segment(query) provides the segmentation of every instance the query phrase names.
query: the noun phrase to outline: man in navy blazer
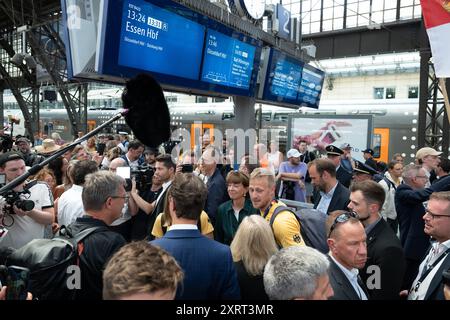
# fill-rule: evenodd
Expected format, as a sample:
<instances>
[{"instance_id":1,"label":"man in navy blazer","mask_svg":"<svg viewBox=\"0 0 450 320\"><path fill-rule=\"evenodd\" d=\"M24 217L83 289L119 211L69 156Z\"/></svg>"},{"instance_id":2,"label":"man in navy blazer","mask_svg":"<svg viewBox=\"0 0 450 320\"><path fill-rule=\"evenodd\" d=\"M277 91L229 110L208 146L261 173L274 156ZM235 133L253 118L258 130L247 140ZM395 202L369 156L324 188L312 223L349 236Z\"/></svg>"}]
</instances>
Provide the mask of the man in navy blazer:
<instances>
[{"instance_id":1,"label":"man in navy blazer","mask_svg":"<svg viewBox=\"0 0 450 320\"><path fill-rule=\"evenodd\" d=\"M164 249L174 257L182 268L185 276L183 283L178 289L176 299L194 300L215 299L240 299L240 291L230 249L227 246L203 236L197 228L197 223L206 200L207 192L205 184L195 175L188 173L179 173L175 177L168 194L170 216L173 224L163 237L150 243Z\"/></svg>"}]
</instances>

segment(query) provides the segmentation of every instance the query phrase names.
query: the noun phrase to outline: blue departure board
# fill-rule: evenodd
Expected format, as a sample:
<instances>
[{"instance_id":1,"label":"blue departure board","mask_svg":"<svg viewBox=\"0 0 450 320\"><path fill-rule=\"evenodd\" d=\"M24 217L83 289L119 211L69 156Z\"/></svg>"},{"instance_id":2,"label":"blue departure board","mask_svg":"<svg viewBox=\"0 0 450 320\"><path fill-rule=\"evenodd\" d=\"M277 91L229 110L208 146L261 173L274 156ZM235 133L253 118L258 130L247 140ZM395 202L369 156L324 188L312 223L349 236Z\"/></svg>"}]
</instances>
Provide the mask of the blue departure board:
<instances>
[{"instance_id":1,"label":"blue departure board","mask_svg":"<svg viewBox=\"0 0 450 320\"><path fill-rule=\"evenodd\" d=\"M239 88L249 89L252 73L256 48L253 46L213 30L208 30L206 38L203 67L201 80L212 83Z\"/></svg>"},{"instance_id":2,"label":"blue departure board","mask_svg":"<svg viewBox=\"0 0 450 320\"><path fill-rule=\"evenodd\" d=\"M191 79L197 79L199 74L205 27L197 23L147 2L140 0L126 0L123 7L119 51L119 65Z\"/></svg>"},{"instance_id":3,"label":"blue departure board","mask_svg":"<svg viewBox=\"0 0 450 320\"><path fill-rule=\"evenodd\" d=\"M305 65L302 71L302 76L300 85L298 91L298 102L300 106L305 106L309 107L318 108L319 104L324 81L325 75L323 71L313 67L309 65Z\"/></svg>"}]
</instances>

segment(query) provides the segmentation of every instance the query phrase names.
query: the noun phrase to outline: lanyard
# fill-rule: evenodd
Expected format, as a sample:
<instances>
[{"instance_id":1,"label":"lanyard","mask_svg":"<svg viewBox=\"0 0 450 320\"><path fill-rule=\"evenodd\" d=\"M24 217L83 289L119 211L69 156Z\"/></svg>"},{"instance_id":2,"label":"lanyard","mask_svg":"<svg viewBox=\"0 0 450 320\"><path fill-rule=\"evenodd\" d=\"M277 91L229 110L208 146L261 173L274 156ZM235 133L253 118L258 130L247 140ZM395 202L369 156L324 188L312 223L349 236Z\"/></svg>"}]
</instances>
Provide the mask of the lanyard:
<instances>
[{"instance_id":1,"label":"lanyard","mask_svg":"<svg viewBox=\"0 0 450 320\"><path fill-rule=\"evenodd\" d=\"M449 253L450 249L449 247L445 252L444 252L436 259L432 265L428 266L428 267L425 272L423 272L419 279L417 283L414 287L414 291L417 292L420 286L420 285L423 281L438 263ZM427 267L426 265L423 267Z\"/></svg>"}]
</instances>

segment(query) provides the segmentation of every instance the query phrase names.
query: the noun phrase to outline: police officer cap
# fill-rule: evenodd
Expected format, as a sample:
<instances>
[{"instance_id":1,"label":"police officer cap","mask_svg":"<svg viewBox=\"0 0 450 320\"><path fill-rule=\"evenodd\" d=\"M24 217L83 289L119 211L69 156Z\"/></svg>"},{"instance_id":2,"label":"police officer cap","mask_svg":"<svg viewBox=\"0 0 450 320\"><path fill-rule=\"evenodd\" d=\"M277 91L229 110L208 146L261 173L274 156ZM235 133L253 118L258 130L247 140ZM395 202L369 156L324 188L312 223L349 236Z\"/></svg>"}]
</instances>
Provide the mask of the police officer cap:
<instances>
[{"instance_id":1,"label":"police officer cap","mask_svg":"<svg viewBox=\"0 0 450 320\"><path fill-rule=\"evenodd\" d=\"M353 170L354 173L361 173L365 174L374 175L378 173L376 170L369 166L357 160L355 160L355 166Z\"/></svg>"},{"instance_id":2,"label":"police officer cap","mask_svg":"<svg viewBox=\"0 0 450 320\"><path fill-rule=\"evenodd\" d=\"M0 155L0 166L4 166L8 161L19 160L19 159L24 160L22 155L20 153L12 151L10 151Z\"/></svg>"},{"instance_id":3,"label":"police officer cap","mask_svg":"<svg viewBox=\"0 0 450 320\"><path fill-rule=\"evenodd\" d=\"M343 154L345 152L339 148L333 145L329 145L325 147L327 154L328 155L339 156Z\"/></svg>"}]
</instances>

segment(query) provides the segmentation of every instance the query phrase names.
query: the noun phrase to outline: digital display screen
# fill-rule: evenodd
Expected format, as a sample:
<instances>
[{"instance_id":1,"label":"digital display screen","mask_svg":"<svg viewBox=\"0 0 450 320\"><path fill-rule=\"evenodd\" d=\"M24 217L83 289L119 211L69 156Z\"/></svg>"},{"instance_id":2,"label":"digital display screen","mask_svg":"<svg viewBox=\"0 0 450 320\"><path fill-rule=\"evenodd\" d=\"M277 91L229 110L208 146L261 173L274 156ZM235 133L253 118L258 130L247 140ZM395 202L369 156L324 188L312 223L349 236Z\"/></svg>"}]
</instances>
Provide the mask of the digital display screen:
<instances>
[{"instance_id":1,"label":"digital display screen","mask_svg":"<svg viewBox=\"0 0 450 320\"><path fill-rule=\"evenodd\" d=\"M275 96L291 100L295 102L297 98L299 84L301 80L302 72L302 64L290 58L286 55L280 52L276 52L272 58L271 71L270 69L269 87L270 93Z\"/></svg>"},{"instance_id":2,"label":"digital display screen","mask_svg":"<svg viewBox=\"0 0 450 320\"><path fill-rule=\"evenodd\" d=\"M213 30L208 30L206 40L204 55L204 59L201 80L212 83L239 88L243 88L248 89L250 85L256 48L253 46Z\"/></svg>"},{"instance_id":3,"label":"digital display screen","mask_svg":"<svg viewBox=\"0 0 450 320\"><path fill-rule=\"evenodd\" d=\"M141 0L124 0L120 34L118 63L123 66L190 79L198 79L202 55L205 27L200 24L157 6Z\"/></svg>"},{"instance_id":4,"label":"digital display screen","mask_svg":"<svg viewBox=\"0 0 450 320\"><path fill-rule=\"evenodd\" d=\"M278 50L271 48L266 48L264 61L262 71L265 75L263 84L260 88L258 98L264 101L269 101L281 105L299 107L304 106L314 108L318 108L324 79L324 72L309 65L300 60Z\"/></svg>"},{"instance_id":5,"label":"digital display screen","mask_svg":"<svg viewBox=\"0 0 450 320\"><path fill-rule=\"evenodd\" d=\"M299 89L298 98L298 103L302 106L318 108L324 80L324 72L309 65L305 65L302 72L302 77Z\"/></svg>"},{"instance_id":6,"label":"digital display screen","mask_svg":"<svg viewBox=\"0 0 450 320\"><path fill-rule=\"evenodd\" d=\"M191 9L177 2L168 0L111 0L103 2L102 14L99 18L99 37L97 54L95 79L121 83L143 72L151 74L161 85L164 90L194 94L217 96L232 95L254 97L262 46L262 42Z\"/></svg>"}]
</instances>

